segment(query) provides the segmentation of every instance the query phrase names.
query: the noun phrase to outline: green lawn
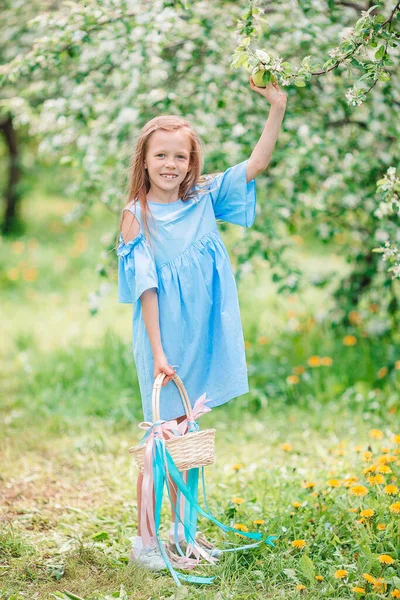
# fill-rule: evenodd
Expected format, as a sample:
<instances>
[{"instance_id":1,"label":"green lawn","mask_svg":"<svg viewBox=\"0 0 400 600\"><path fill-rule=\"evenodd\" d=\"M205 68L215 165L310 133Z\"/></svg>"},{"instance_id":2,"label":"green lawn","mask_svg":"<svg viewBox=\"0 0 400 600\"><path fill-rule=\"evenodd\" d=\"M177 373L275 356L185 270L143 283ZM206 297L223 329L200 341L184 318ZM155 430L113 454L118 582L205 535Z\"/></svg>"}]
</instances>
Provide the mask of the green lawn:
<instances>
[{"instance_id":1,"label":"green lawn","mask_svg":"<svg viewBox=\"0 0 400 600\"><path fill-rule=\"evenodd\" d=\"M99 237L110 232L110 218L99 207L79 224L62 224L61 217L72 207L62 199L33 191L23 209L27 229L17 240L1 240L4 343L0 356L2 385L0 501L0 599L67 599L66 590L86 600L186 598L216 599L301 598L395 598L400 585L399 425L400 351L391 341L361 336L356 324L352 331L333 330L317 317L328 303L327 291L312 289L285 299L277 296L264 263L246 276L239 286L251 391L200 418L201 428L216 426L216 463L206 469L208 499L212 513L226 524L239 524L279 536L275 548L265 545L253 550L224 555L216 567L200 567L197 572L216 576L213 586L189 585L177 588L168 574L157 576L127 564L131 537L136 532L135 469L127 449L141 438L136 424L143 418L131 347L131 307L116 302L116 280L111 281L97 314L90 314L87 295L98 288ZM299 247L295 257L307 271L345 269L338 257L307 242ZM244 543L244 537L224 534L210 522L200 517L200 527L212 541ZM163 535L170 525L167 501L163 509ZM230 250L238 233L234 228L224 235ZM365 596L352 589L364 588Z\"/></svg>"}]
</instances>

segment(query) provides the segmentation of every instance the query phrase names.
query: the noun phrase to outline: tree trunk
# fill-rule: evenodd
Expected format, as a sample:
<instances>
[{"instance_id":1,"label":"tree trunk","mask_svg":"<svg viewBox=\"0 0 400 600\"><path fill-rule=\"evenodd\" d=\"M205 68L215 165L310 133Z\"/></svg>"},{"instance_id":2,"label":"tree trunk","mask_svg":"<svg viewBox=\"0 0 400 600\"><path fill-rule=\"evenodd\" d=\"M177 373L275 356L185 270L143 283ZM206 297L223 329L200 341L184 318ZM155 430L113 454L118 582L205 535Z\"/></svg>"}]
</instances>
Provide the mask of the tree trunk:
<instances>
[{"instance_id":1,"label":"tree trunk","mask_svg":"<svg viewBox=\"0 0 400 600\"><path fill-rule=\"evenodd\" d=\"M12 231L16 224L18 203L19 198L18 189L18 185L21 175L18 147L16 131L13 124L12 116L10 115L0 122L0 129L4 136L9 153L8 181L4 196L5 204L4 220L2 226L2 233L6 235Z\"/></svg>"}]
</instances>

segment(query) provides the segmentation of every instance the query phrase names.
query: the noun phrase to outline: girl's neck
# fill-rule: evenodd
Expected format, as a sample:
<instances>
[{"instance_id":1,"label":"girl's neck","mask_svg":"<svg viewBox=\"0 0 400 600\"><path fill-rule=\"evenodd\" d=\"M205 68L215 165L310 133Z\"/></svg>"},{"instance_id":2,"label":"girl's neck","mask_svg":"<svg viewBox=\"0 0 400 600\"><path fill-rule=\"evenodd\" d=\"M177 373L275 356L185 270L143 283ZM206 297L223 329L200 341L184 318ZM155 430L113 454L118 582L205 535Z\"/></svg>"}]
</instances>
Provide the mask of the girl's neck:
<instances>
[{"instance_id":1,"label":"girl's neck","mask_svg":"<svg viewBox=\"0 0 400 600\"><path fill-rule=\"evenodd\" d=\"M146 196L147 201L152 203L163 204L168 204L173 203L180 199L179 196L179 189L171 191L159 188L153 189L155 188L150 188L150 189Z\"/></svg>"}]
</instances>

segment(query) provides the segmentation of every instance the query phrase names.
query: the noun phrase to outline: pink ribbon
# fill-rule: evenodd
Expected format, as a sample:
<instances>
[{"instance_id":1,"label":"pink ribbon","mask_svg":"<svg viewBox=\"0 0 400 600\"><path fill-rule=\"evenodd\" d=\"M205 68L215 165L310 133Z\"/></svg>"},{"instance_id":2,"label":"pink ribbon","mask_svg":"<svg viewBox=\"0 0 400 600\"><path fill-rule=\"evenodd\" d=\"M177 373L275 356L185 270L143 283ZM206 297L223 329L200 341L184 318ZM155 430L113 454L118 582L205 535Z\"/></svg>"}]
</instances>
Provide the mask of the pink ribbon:
<instances>
[{"instance_id":1,"label":"pink ribbon","mask_svg":"<svg viewBox=\"0 0 400 600\"><path fill-rule=\"evenodd\" d=\"M189 428L189 424L193 423L201 416L206 413L211 411L212 409L205 404L212 400L206 397L206 392L204 392L195 402L190 413L182 423L186 423Z\"/></svg>"},{"instance_id":2,"label":"pink ribbon","mask_svg":"<svg viewBox=\"0 0 400 600\"><path fill-rule=\"evenodd\" d=\"M177 430L180 436L183 428L179 426L175 420L173 421L165 421L155 425L147 421L139 423L139 428L148 430L151 429L148 437L146 441L144 463L144 468L142 486L142 494L140 519L141 531L143 542L143 546L150 545L154 545L155 537L154 500L153 494L154 490L152 459L153 450L155 437L170 439L175 437Z\"/></svg>"},{"instance_id":3,"label":"pink ribbon","mask_svg":"<svg viewBox=\"0 0 400 600\"><path fill-rule=\"evenodd\" d=\"M144 463L144 467L141 496L140 528L143 541L143 546L154 544L156 538L154 512L154 486L152 460L154 441L156 437L163 438L167 440L175 437L184 435L192 424L193 426L197 419L202 415L213 410L205 404L211 400L206 398L206 393L203 393L195 402L190 413L179 425L176 420L166 421L161 420L155 424L149 421L145 421L138 424L138 427L150 431L146 441ZM184 513L183 508L184 502L182 497L181 508L181 517Z\"/></svg>"}]
</instances>

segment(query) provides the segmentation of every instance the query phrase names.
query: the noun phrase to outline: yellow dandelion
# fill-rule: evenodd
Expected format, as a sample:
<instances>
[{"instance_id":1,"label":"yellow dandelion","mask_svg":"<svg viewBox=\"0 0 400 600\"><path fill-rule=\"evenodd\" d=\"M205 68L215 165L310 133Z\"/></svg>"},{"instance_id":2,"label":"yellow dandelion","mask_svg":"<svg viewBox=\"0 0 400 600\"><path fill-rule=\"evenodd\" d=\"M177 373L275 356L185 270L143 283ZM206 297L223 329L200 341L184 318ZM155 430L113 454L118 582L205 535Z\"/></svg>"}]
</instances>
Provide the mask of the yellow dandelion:
<instances>
[{"instance_id":1,"label":"yellow dandelion","mask_svg":"<svg viewBox=\"0 0 400 600\"><path fill-rule=\"evenodd\" d=\"M396 502L389 506L389 510L393 513L396 514L400 514L400 502Z\"/></svg>"},{"instance_id":2,"label":"yellow dandelion","mask_svg":"<svg viewBox=\"0 0 400 600\"><path fill-rule=\"evenodd\" d=\"M368 490L365 486L361 485L355 485L350 488L350 494L354 495L358 497L362 497L368 494Z\"/></svg>"},{"instance_id":3,"label":"yellow dandelion","mask_svg":"<svg viewBox=\"0 0 400 600\"><path fill-rule=\"evenodd\" d=\"M386 376L388 372L388 368L386 367L382 367L382 368L378 370L377 375L378 378L380 379Z\"/></svg>"},{"instance_id":4,"label":"yellow dandelion","mask_svg":"<svg viewBox=\"0 0 400 600\"><path fill-rule=\"evenodd\" d=\"M394 598L400 598L400 589L396 588L395 589L391 591L391 596Z\"/></svg>"},{"instance_id":5,"label":"yellow dandelion","mask_svg":"<svg viewBox=\"0 0 400 600\"><path fill-rule=\"evenodd\" d=\"M253 520L253 523L257 525L260 525L265 524L265 520L261 519L255 519L257 520Z\"/></svg>"},{"instance_id":6,"label":"yellow dandelion","mask_svg":"<svg viewBox=\"0 0 400 600\"><path fill-rule=\"evenodd\" d=\"M388 454L383 454L375 458L377 465L376 463L376 468L378 468L378 466L386 466L389 461L390 463L390 455Z\"/></svg>"},{"instance_id":7,"label":"yellow dandelion","mask_svg":"<svg viewBox=\"0 0 400 600\"><path fill-rule=\"evenodd\" d=\"M321 362L321 358L320 357L316 355L313 355L309 357L307 361L309 365L309 366L314 367L320 366Z\"/></svg>"},{"instance_id":8,"label":"yellow dandelion","mask_svg":"<svg viewBox=\"0 0 400 600\"><path fill-rule=\"evenodd\" d=\"M365 594L365 589L361 587L357 586L356 586L352 588L352 591L355 593L361 594Z\"/></svg>"},{"instance_id":9,"label":"yellow dandelion","mask_svg":"<svg viewBox=\"0 0 400 600\"><path fill-rule=\"evenodd\" d=\"M380 578L378 580L377 578L373 584L374 589L376 589L379 593L383 592L382 593L386 591L387 587L387 585L384 579Z\"/></svg>"},{"instance_id":10,"label":"yellow dandelion","mask_svg":"<svg viewBox=\"0 0 400 600\"><path fill-rule=\"evenodd\" d=\"M345 346L352 346L356 344L357 344L357 338L353 335L348 335L344 337L342 341Z\"/></svg>"},{"instance_id":11,"label":"yellow dandelion","mask_svg":"<svg viewBox=\"0 0 400 600\"><path fill-rule=\"evenodd\" d=\"M382 447L381 450L382 453L386 454L390 452L390 448L386 447Z\"/></svg>"},{"instance_id":12,"label":"yellow dandelion","mask_svg":"<svg viewBox=\"0 0 400 600\"><path fill-rule=\"evenodd\" d=\"M305 547L307 544L306 540L298 539L297 540L293 540L291 543L292 547L301 549Z\"/></svg>"},{"instance_id":13,"label":"yellow dandelion","mask_svg":"<svg viewBox=\"0 0 400 600\"><path fill-rule=\"evenodd\" d=\"M14 281L18 280L20 273L19 269L15 267L8 269L6 273L7 277L10 281Z\"/></svg>"},{"instance_id":14,"label":"yellow dandelion","mask_svg":"<svg viewBox=\"0 0 400 600\"><path fill-rule=\"evenodd\" d=\"M379 485L381 485L385 483L385 479L383 475L379 473L374 476L374 484Z\"/></svg>"},{"instance_id":15,"label":"yellow dandelion","mask_svg":"<svg viewBox=\"0 0 400 600\"><path fill-rule=\"evenodd\" d=\"M239 463L232 465L232 469L235 471L239 471L242 467L243 469L243 464Z\"/></svg>"},{"instance_id":16,"label":"yellow dandelion","mask_svg":"<svg viewBox=\"0 0 400 600\"><path fill-rule=\"evenodd\" d=\"M20 254L23 252L24 248L24 242L22 241L16 241L12 243L11 244L11 248L12 252L16 254Z\"/></svg>"},{"instance_id":17,"label":"yellow dandelion","mask_svg":"<svg viewBox=\"0 0 400 600\"><path fill-rule=\"evenodd\" d=\"M374 439L382 439L384 435L381 429L371 429L369 432L370 437L371 437Z\"/></svg>"},{"instance_id":18,"label":"yellow dandelion","mask_svg":"<svg viewBox=\"0 0 400 600\"><path fill-rule=\"evenodd\" d=\"M291 385L294 385L299 383L299 377L296 375L290 375L286 377L286 382Z\"/></svg>"},{"instance_id":19,"label":"yellow dandelion","mask_svg":"<svg viewBox=\"0 0 400 600\"><path fill-rule=\"evenodd\" d=\"M294 366L292 370L294 374L300 375L304 373L305 371L305 367L301 365L297 366Z\"/></svg>"},{"instance_id":20,"label":"yellow dandelion","mask_svg":"<svg viewBox=\"0 0 400 600\"><path fill-rule=\"evenodd\" d=\"M358 311L353 310L351 311L350 311L348 315L350 323L354 324L355 325L360 324L362 319Z\"/></svg>"},{"instance_id":21,"label":"yellow dandelion","mask_svg":"<svg viewBox=\"0 0 400 600\"><path fill-rule=\"evenodd\" d=\"M309 481L303 481L302 486L302 487L307 489L315 487L315 482Z\"/></svg>"},{"instance_id":22,"label":"yellow dandelion","mask_svg":"<svg viewBox=\"0 0 400 600\"><path fill-rule=\"evenodd\" d=\"M342 485L345 487L349 487L359 479L355 476L349 476L351 477L347 477L342 480Z\"/></svg>"},{"instance_id":23,"label":"yellow dandelion","mask_svg":"<svg viewBox=\"0 0 400 600\"><path fill-rule=\"evenodd\" d=\"M231 499L231 502L235 504L239 504L237 505L244 503L244 499L239 497L236 497Z\"/></svg>"},{"instance_id":24,"label":"yellow dandelion","mask_svg":"<svg viewBox=\"0 0 400 600\"><path fill-rule=\"evenodd\" d=\"M377 469L376 465L372 464L367 467L366 467L362 470L363 474L367 474L375 471L376 467Z\"/></svg>"},{"instance_id":25,"label":"yellow dandelion","mask_svg":"<svg viewBox=\"0 0 400 600\"><path fill-rule=\"evenodd\" d=\"M374 517L375 511L372 509L365 509L360 511L360 516L367 518L371 518L373 515Z\"/></svg>"},{"instance_id":26,"label":"yellow dandelion","mask_svg":"<svg viewBox=\"0 0 400 600\"><path fill-rule=\"evenodd\" d=\"M353 507L348 509L350 513L351 512L355 513L359 511L358 507Z\"/></svg>"},{"instance_id":27,"label":"yellow dandelion","mask_svg":"<svg viewBox=\"0 0 400 600\"><path fill-rule=\"evenodd\" d=\"M400 370L400 360L396 360L398 361L395 361L395 368L396 370Z\"/></svg>"},{"instance_id":28,"label":"yellow dandelion","mask_svg":"<svg viewBox=\"0 0 400 600\"><path fill-rule=\"evenodd\" d=\"M292 446L290 443L283 443L282 445L281 443L281 448L286 451L291 451L293 447Z\"/></svg>"},{"instance_id":29,"label":"yellow dandelion","mask_svg":"<svg viewBox=\"0 0 400 600\"><path fill-rule=\"evenodd\" d=\"M395 434L392 439L393 442L397 444L400 444L400 432L399 434ZM400 364L400 361L398 361L399 362Z\"/></svg>"},{"instance_id":30,"label":"yellow dandelion","mask_svg":"<svg viewBox=\"0 0 400 600\"><path fill-rule=\"evenodd\" d=\"M362 445L357 445L359 446L355 446L353 449L354 451L358 453L362 451L363 447Z\"/></svg>"},{"instance_id":31,"label":"yellow dandelion","mask_svg":"<svg viewBox=\"0 0 400 600\"><path fill-rule=\"evenodd\" d=\"M365 462L370 462L372 458L372 452L370 451L367 451L363 452L361 456L362 456L362 460Z\"/></svg>"},{"instance_id":32,"label":"yellow dandelion","mask_svg":"<svg viewBox=\"0 0 400 600\"><path fill-rule=\"evenodd\" d=\"M318 491L314 491L313 493L312 491L312 496L317 497L318 497L319 493Z\"/></svg>"},{"instance_id":33,"label":"yellow dandelion","mask_svg":"<svg viewBox=\"0 0 400 600\"><path fill-rule=\"evenodd\" d=\"M251 342L249 341L245 341L244 345L245 347L245 349L249 349L251 346Z\"/></svg>"},{"instance_id":34,"label":"yellow dandelion","mask_svg":"<svg viewBox=\"0 0 400 600\"><path fill-rule=\"evenodd\" d=\"M384 492L389 495L396 495L398 492L399 491L397 486L392 484L386 485L383 489Z\"/></svg>"},{"instance_id":35,"label":"yellow dandelion","mask_svg":"<svg viewBox=\"0 0 400 600\"><path fill-rule=\"evenodd\" d=\"M331 487L340 487L340 481L337 479L330 479L327 481L327 485Z\"/></svg>"},{"instance_id":36,"label":"yellow dandelion","mask_svg":"<svg viewBox=\"0 0 400 600\"><path fill-rule=\"evenodd\" d=\"M249 531L247 526L243 524L239 523L237 523L233 525L234 528L240 531L247 532Z\"/></svg>"},{"instance_id":37,"label":"yellow dandelion","mask_svg":"<svg viewBox=\"0 0 400 600\"><path fill-rule=\"evenodd\" d=\"M384 464L379 466L378 466L376 470L377 472L385 474L389 474L393 472L392 471L390 467L388 465Z\"/></svg>"},{"instance_id":38,"label":"yellow dandelion","mask_svg":"<svg viewBox=\"0 0 400 600\"><path fill-rule=\"evenodd\" d=\"M375 583L375 577L367 573L364 573L362 576L367 582L372 584Z\"/></svg>"},{"instance_id":39,"label":"yellow dandelion","mask_svg":"<svg viewBox=\"0 0 400 600\"><path fill-rule=\"evenodd\" d=\"M294 508L298 508L301 507L301 503L299 502L295 502L297 501L293 502L292 501L292 505Z\"/></svg>"},{"instance_id":40,"label":"yellow dandelion","mask_svg":"<svg viewBox=\"0 0 400 600\"><path fill-rule=\"evenodd\" d=\"M327 356L323 356L325 357L321 357L321 365L326 366L332 366L333 362L332 358Z\"/></svg>"},{"instance_id":41,"label":"yellow dandelion","mask_svg":"<svg viewBox=\"0 0 400 600\"><path fill-rule=\"evenodd\" d=\"M380 523L378 524L376 525L378 526L376 526L379 531L384 531L386 528L386 524Z\"/></svg>"},{"instance_id":42,"label":"yellow dandelion","mask_svg":"<svg viewBox=\"0 0 400 600\"><path fill-rule=\"evenodd\" d=\"M338 579L341 579L347 576L348 575L348 571L344 569L340 569L336 571L334 576Z\"/></svg>"},{"instance_id":43,"label":"yellow dandelion","mask_svg":"<svg viewBox=\"0 0 400 600\"><path fill-rule=\"evenodd\" d=\"M323 576L321 575L316 575L315 578L317 581L323 581Z\"/></svg>"},{"instance_id":44,"label":"yellow dandelion","mask_svg":"<svg viewBox=\"0 0 400 600\"><path fill-rule=\"evenodd\" d=\"M264 345L268 343L269 343L269 338L265 336L260 336L257 341L259 345Z\"/></svg>"},{"instance_id":45,"label":"yellow dandelion","mask_svg":"<svg viewBox=\"0 0 400 600\"><path fill-rule=\"evenodd\" d=\"M391 463L396 461L396 456L393 455L395 454L388 454L386 455L385 456L385 464L387 463ZM382 463L383 461L384 460L379 461ZM395 450L394 452L396 452ZM382 456L381 458L383 458Z\"/></svg>"},{"instance_id":46,"label":"yellow dandelion","mask_svg":"<svg viewBox=\"0 0 400 600\"><path fill-rule=\"evenodd\" d=\"M296 590L301 591L301 590L305 590L306 588L307 587L302 584L297 584L296 586Z\"/></svg>"},{"instance_id":47,"label":"yellow dandelion","mask_svg":"<svg viewBox=\"0 0 400 600\"><path fill-rule=\"evenodd\" d=\"M395 562L393 558L390 555L384 554L378 556L378 559L381 564L390 565L391 565Z\"/></svg>"}]
</instances>

